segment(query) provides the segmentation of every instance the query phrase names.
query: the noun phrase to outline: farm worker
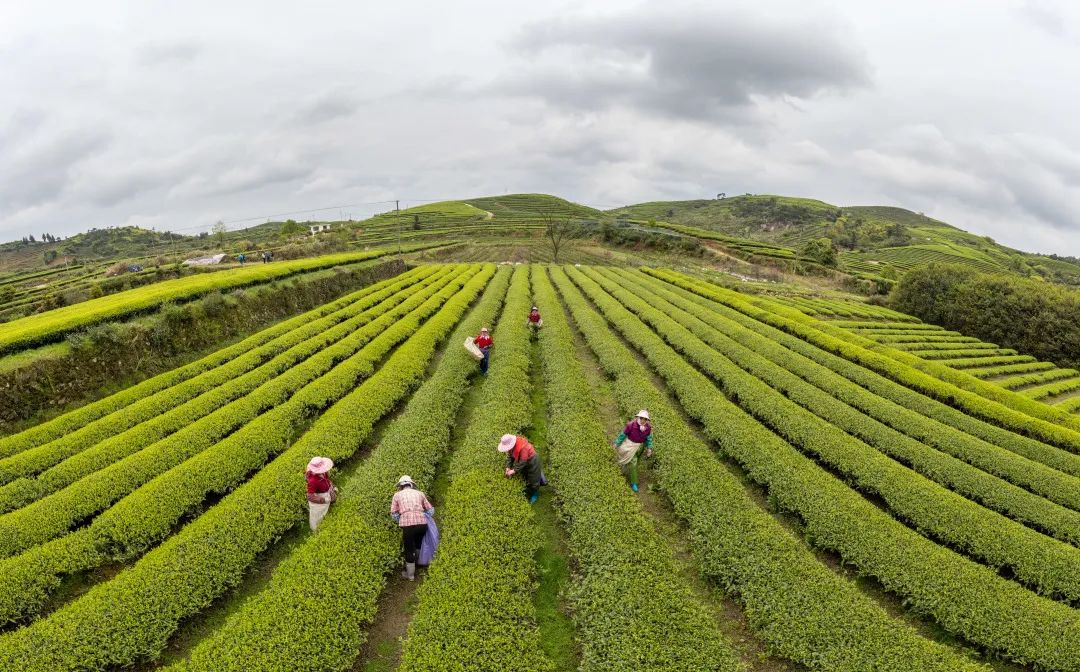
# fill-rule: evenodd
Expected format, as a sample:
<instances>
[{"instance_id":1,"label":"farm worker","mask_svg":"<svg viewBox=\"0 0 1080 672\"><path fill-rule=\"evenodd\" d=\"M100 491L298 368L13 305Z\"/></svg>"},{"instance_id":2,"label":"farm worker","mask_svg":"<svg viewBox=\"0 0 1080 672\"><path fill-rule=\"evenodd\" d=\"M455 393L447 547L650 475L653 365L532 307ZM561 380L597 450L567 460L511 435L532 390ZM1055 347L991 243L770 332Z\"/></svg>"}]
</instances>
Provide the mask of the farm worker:
<instances>
[{"instance_id":1,"label":"farm worker","mask_svg":"<svg viewBox=\"0 0 1080 672\"><path fill-rule=\"evenodd\" d=\"M238 255L238 259L239 261L242 265L245 263L246 259L246 255L242 253Z\"/></svg>"},{"instance_id":2,"label":"farm worker","mask_svg":"<svg viewBox=\"0 0 1080 672\"><path fill-rule=\"evenodd\" d=\"M651 457L653 441L650 417L647 410L642 408L634 418L630 420L613 443L616 453L618 463L623 466L628 466L629 478L633 492L638 492L638 464L642 451L647 457Z\"/></svg>"},{"instance_id":3,"label":"farm worker","mask_svg":"<svg viewBox=\"0 0 1080 672\"><path fill-rule=\"evenodd\" d=\"M423 540L428 531L428 520L424 513L433 512L433 508L423 492L417 489L410 476L402 475L397 482L397 491L393 496L390 510L391 516L402 530L402 539L406 568L402 573L402 577L414 582L417 557Z\"/></svg>"},{"instance_id":4,"label":"farm worker","mask_svg":"<svg viewBox=\"0 0 1080 672\"><path fill-rule=\"evenodd\" d=\"M528 316L528 325L535 332L538 328L542 326L542 320L537 307L533 306Z\"/></svg>"},{"instance_id":5,"label":"farm worker","mask_svg":"<svg viewBox=\"0 0 1080 672\"><path fill-rule=\"evenodd\" d=\"M507 477L513 477L517 472L521 474L526 485L526 494L530 503L534 503L538 500L539 488L546 482L542 473L540 458L534 447L525 437L512 434L507 434L502 437L498 446L499 452L507 453L507 465L504 472Z\"/></svg>"},{"instance_id":6,"label":"farm worker","mask_svg":"<svg viewBox=\"0 0 1080 672\"><path fill-rule=\"evenodd\" d=\"M330 458L322 457L312 457L306 469L307 491L307 497L309 509L309 522L311 530L315 531L323 518L326 514L331 503L337 500L337 490L327 475L333 467L333 463Z\"/></svg>"},{"instance_id":7,"label":"farm worker","mask_svg":"<svg viewBox=\"0 0 1080 672\"><path fill-rule=\"evenodd\" d=\"M488 328L484 326L481 330L479 335L475 338L474 342L483 354L483 358L480 362L480 369L482 374L486 375L488 370L489 362L490 350L493 344Z\"/></svg>"}]
</instances>

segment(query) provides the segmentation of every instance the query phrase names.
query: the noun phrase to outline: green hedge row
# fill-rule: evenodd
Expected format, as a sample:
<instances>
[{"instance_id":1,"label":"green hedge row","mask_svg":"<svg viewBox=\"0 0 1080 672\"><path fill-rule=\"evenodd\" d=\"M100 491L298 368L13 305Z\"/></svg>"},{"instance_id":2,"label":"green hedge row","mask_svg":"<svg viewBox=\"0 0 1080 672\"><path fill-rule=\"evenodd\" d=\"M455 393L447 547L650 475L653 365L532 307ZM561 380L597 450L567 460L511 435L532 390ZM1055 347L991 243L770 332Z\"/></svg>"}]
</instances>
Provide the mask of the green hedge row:
<instances>
[{"instance_id":1,"label":"green hedge row","mask_svg":"<svg viewBox=\"0 0 1080 672\"><path fill-rule=\"evenodd\" d=\"M110 670L157 658L182 621L204 609L242 579L247 568L274 540L304 519L305 501L302 474L312 455L324 455L342 464L371 436L375 423L402 401L421 380L439 342L445 338L494 273L493 267L476 274L444 307L393 354L381 369L326 411L298 441L248 481L126 570L40 621L0 637L0 668L34 672L73 670ZM313 605L310 614L327 618L326 605ZM403 383L401 369L414 373Z\"/></svg>"},{"instance_id":2,"label":"green hedge row","mask_svg":"<svg viewBox=\"0 0 1080 672\"><path fill-rule=\"evenodd\" d=\"M1051 370L1041 371L1014 376L999 380L993 382L1007 389L1015 390L1022 387L1042 384L1063 379L1073 378L1077 376L1078 372L1074 369L1053 369Z\"/></svg>"},{"instance_id":3,"label":"green hedge row","mask_svg":"<svg viewBox=\"0 0 1080 672\"><path fill-rule=\"evenodd\" d=\"M411 278L419 279L427 267L422 267L360 290L313 310L281 322L256 333L231 346L226 347L189 364L148 379L114 394L76 409L18 433L0 439L0 458L10 456L36 446L61 438L72 436L82 428L123 408L162 392L169 394L189 379L220 367L247 353L313 321L339 311L373 291L378 291L391 284ZM111 434L129 428L120 423L112 425ZM141 417L136 415L126 419Z\"/></svg>"},{"instance_id":4,"label":"green hedge row","mask_svg":"<svg viewBox=\"0 0 1080 672\"><path fill-rule=\"evenodd\" d=\"M835 320L828 323L833 326L847 329L860 330L864 329L875 331L886 329L909 331L912 332L917 331L941 333L943 329L937 325L914 322L857 321Z\"/></svg>"},{"instance_id":5,"label":"green hedge row","mask_svg":"<svg viewBox=\"0 0 1080 672\"><path fill-rule=\"evenodd\" d=\"M0 620L13 620L33 615L63 575L91 569L109 560L137 557L170 533L176 523L200 505L208 494L228 492L278 453L287 448L298 425L350 392L359 381L369 376L388 351L418 329L421 322L433 313L474 274L475 268L459 277L413 312L386 327L369 345L311 384L305 386L284 403L258 417L228 437L140 487L101 514L88 526L89 538L72 541L82 553L74 554L69 543L53 542L0 562L4 575L0 579Z\"/></svg>"},{"instance_id":6,"label":"green hedge row","mask_svg":"<svg viewBox=\"0 0 1080 672\"><path fill-rule=\"evenodd\" d=\"M1063 380L1023 390L1019 393L1030 399L1041 400L1080 389L1080 377L1074 377L1067 380Z\"/></svg>"},{"instance_id":7,"label":"green hedge row","mask_svg":"<svg viewBox=\"0 0 1080 672\"><path fill-rule=\"evenodd\" d=\"M1073 412L1080 411L1080 396L1074 396L1061 401L1056 402L1054 406L1066 412Z\"/></svg>"},{"instance_id":8,"label":"green hedge row","mask_svg":"<svg viewBox=\"0 0 1080 672\"><path fill-rule=\"evenodd\" d=\"M921 341L900 342L884 340L877 336L871 337L875 342L886 344L899 350L932 351L938 350L945 351L965 351L973 353L973 356L980 356L984 351L1001 350L996 344L977 342L966 342L962 343L947 341L933 341L929 340ZM1013 349L1011 353L1016 354Z\"/></svg>"},{"instance_id":9,"label":"green hedge row","mask_svg":"<svg viewBox=\"0 0 1080 672\"><path fill-rule=\"evenodd\" d=\"M930 338L944 336L970 338L965 336L959 332L943 330L945 329L929 331L925 329L913 328L911 324L902 328L890 328L886 327L878 328L863 328L858 330L858 334L876 339L882 336L916 336ZM978 339L971 338L976 342Z\"/></svg>"},{"instance_id":10,"label":"green hedge row","mask_svg":"<svg viewBox=\"0 0 1080 672\"><path fill-rule=\"evenodd\" d=\"M716 404L721 422L706 423L706 433L745 468L750 478L768 489L771 500L783 509L794 512L803 520L808 538L817 545L838 552L843 559L903 598L914 610L933 617L944 629L998 654L1051 669L1080 670L1080 650L1072 644L1080 637L1080 618L1071 607L1037 596L989 569L932 542L885 513L732 404L709 380L680 357L638 320L621 318L613 323L652 363L672 387L689 414L703 422L714 416L705 409ZM613 302L593 281L572 270L573 278L603 310Z\"/></svg>"},{"instance_id":11,"label":"green hedge row","mask_svg":"<svg viewBox=\"0 0 1080 672\"><path fill-rule=\"evenodd\" d=\"M176 401L169 399L167 393L156 395L145 403L136 403L112 415L137 414L147 420L138 425L124 418L123 423L134 426L113 436L96 422L98 431L88 432L82 430L74 436L38 446L0 461L0 480L6 484L0 488L0 512L6 512L40 498L176 432L249 393L319 351L342 339L403 301L429 280L385 295L381 291L369 297L374 301L361 300L357 305L311 323L310 328L298 329L288 335L288 349L246 371L230 371L231 375L219 377L215 370L204 391L193 399L184 394ZM234 369L228 364L221 369Z\"/></svg>"},{"instance_id":12,"label":"green hedge row","mask_svg":"<svg viewBox=\"0 0 1080 672\"><path fill-rule=\"evenodd\" d=\"M689 314L665 299L672 298L643 288L630 278L624 278L625 287L744 369L804 408L937 483L971 500L1060 540L1080 546L1080 513L1065 506L1080 508L1080 480L976 440L885 401L796 354L760 337L744 337L740 344L702 321L711 317ZM1011 564L1012 557L1026 558L1023 562L1046 572L1068 586L1070 568L1061 576L1030 558L1029 546L1051 546L1045 554L1067 568L1080 559L1080 552L1071 546L1056 544L1040 534L999 517L973 503L941 491L888 460L871 456L860 468L864 478L853 473L850 466L830 460L830 465L866 488L869 481L878 484L870 488L890 503L901 502L898 513L921 528L979 556L981 550L995 564ZM679 346L691 360L716 377L716 363L701 361L700 348ZM1012 534L1007 542L993 545L994 534ZM941 449L937 450L921 440L929 434ZM911 424L917 438L908 435L902 427ZM929 497L927 505L920 506L916 500ZM951 516L948 523L938 519L943 515ZM1046 498L1020 487L1046 494ZM1019 572L1021 576L1030 577L1032 572ZM1003 480L986 471L1002 474ZM939 507L928 513L926 506Z\"/></svg>"},{"instance_id":13,"label":"green hedge row","mask_svg":"<svg viewBox=\"0 0 1080 672\"><path fill-rule=\"evenodd\" d=\"M552 277L580 330L610 378L621 409L628 414L647 406L662 437L654 460L661 490L672 502L678 516L688 524L693 549L704 575L738 600L755 634L765 642L772 653L798 662L812 669L837 672L932 670L984 670L944 646L920 637L912 628L888 615L874 600L819 561L811 550L750 498L742 482L717 459L652 380L652 375L623 344L560 269L553 269ZM729 407L720 395L704 395L695 389L693 409L711 433L718 433L729 423ZM644 343L659 341L644 325L635 325L630 313L608 297L595 295L615 324L641 334ZM687 366L675 352L654 348L649 359L658 370L671 372ZM678 390L687 394L691 388L682 385Z\"/></svg>"},{"instance_id":14,"label":"green hedge row","mask_svg":"<svg viewBox=\"0 0 1080 672\"><path fill-rule=\"evenodd\" d=\"M917 318L888 308L871 304L825 299L812 299L813 305L822 305L830 307L836 310L843 310L854 313L860 316L883 322L901 323L909 326L914 323L916 329L921 321Z\"/></svg>"},{"instance_id":15,"label":"green hedge row","mask_svg":"<svg viewBox=\"0 0 1080 672\"><path fill-rule=\"evenodd\" d=\"M417 592L418 602L404 643L400 671L479 670L542 671L551 669L551 663L541 650L532 597L536 580L535 554L541 542L532 521L532 509L524 497L520 478L509 479L504 476L505 456L495 450L501 434L519 432L531 422L529 386L529 334L524 317L530 308L528 269L522 265L515 270L501 320L493 336L494 342L490 369L462 442L451 458L449 472L450 483L441 508L440 530L442 535L438 556Z\"/></svg>"},{"instance_id":16,"label":"green hedge row","mask_svg":"<svg viewBox=\"0 0 1080 672\"><path fill-rule=\"evenodd\" d=\"M676 278L667 287L673 292L693 303L720 315L725 319L714 324L735 323L817 363L868 390L875 395L968 435L1074 476L1080 476L1080 457L1067 451L1006 430L998 426L968 415L935 399L918 393L877 373L829 352L753 317L758 315L767 320L773 315L758 310L740 300L716 295L715 298L730 302L731 306L706 298L715 294L705 285L700 285L695 293L679 285L682 281ZM946 451L951 441L938 435L937 431L912 436ZM909 419L894 428L910 433L921 425ZM855 404L859 396L841 396L849 403ZM828 384L824 389L837 393L842 389ZM862 410L874 409L873 405Z\"/></svg>"},{"instance_id":17,"label":"green hedge row","mask_svg":"<svg viewBox=\"0 0 1080 672\"><path fill-rule=\"evenodd\" d=\"M783 339L758 333L719 313L720 307L707 308L678 293L678 289L640 273L623 273L615 275L638 294L647 293L649 300L663 301L667 312L704 341L739 363L756 361L754 355L763 357L869 417L850 416L854 421L844 427L864 440L876 437L886 438L886 445L903 445L913 454L924 452L928 446L962 461L963 465L934 455L919 471L945 484L957 477L956 484L967 488L980 487L968 493L992 508L998 508L998 504L1028 500L1035 516L1027 517L1011 506L998 509L1022 520L1033 522L1045 520L1040 529L1062 530L1053 536L1066 539L1080 539L1071 530L1080 530L1080 479L1009 451L877 395L804 355L784 347ZM990 474L1040 496L1035 498L999 483ZM1074 460L1080 468L1080 461L1070 453L1052 449ZM900 436L885 434L887 428L904 435ZM1075 511L1062 510L1044 498ZM737 350L727 339L746 347ZM985 489L986 495L973 495Z\"/></svg>"},{"instance_id":18,"label":"green hedge row","mask_svg":"<svg viewBox=\"0 0 1080 672\"><path fill-rule=\"evenodd\" d=\"M764 321L914 389L1002 427L1080 453L1080 419L1055 410L1051 406L1027 399L986 382L942 366L887 348L885 353L864 347L853 334L847 333L847 338L817 327L827 324L774 305L770 310L758 308L755 312ZM723 302L734 296L740 304L745 304L736 292L710 284L700 289ZM692 281L686 275L649 269L649 273L675 282ZM1019 363L1023 356L1005 361L989 361L997 358L987 358L973 366L987 366L998 363ZM988 387L999 392L992 397L983 396ZM977 382L977 391L960 388L958 383L974 387ZM862 338L868 346L885 347ZM1020 399L1028 403L1022 405L1014 399Z\"/></svg>"},{"instance_id":19,"label":"green hedge row","mask_svg":"<svg viewBox=\"0 0 1080 672\"><path fill-rule=\"evenodd\" d=\"M969 375L983 379L998 376L1018 374L1023 374L1033 372L1050 370L1055 368L1054 364L1050 362L1040 362L1036 361L1017 364L1011 364L992 366L980 367L964 371Z\"/></svg>"},{"instance_id":20,"label":"green hedge row","mask_svg":"<svg viewBox=\"0 0 1080 672\"><path fill-rule=\"evenodd\" d=\"M13 351L57 340L69 331L142 312L157 310L163 303L186 300L216 291L227 290L270 281L301 273L355 263L380 257L395 252L391 247L368 251L343 253L265 264L255 264L164 281L14 320L0 326L0 353ZM410 246L407 251L425 249L433 244Z\"/></svg>"},{"instance_id":21,"label":"green hedge row","mask_svg":"<svg viewBox=\"0 0 1080 672\"><path fill-rule=\"evenodd\" d=\"M710 376L739 406L791 443L845 477L855 489L880 497L895 515L927 535L996 568L1008 567L1019 580L1047 596L1072 601L1080 600L1080 549L1048 537L979 504L984 501L1007 514L1039 524L1072 541L1080 540L1080 516L1070 511L943 454L863 414L750 349L736 343L652 293L637 295L591 269L587 274L624 306L649 305L655 310L643 311L640 317L693 364ZM696 332L683 326L683 321L694 323ZM974 501L947 489L950 485ZM712 336L709 344L696 335Z\"/></svg>"},{"instance_id":22,"label":"green hedge row","mask_svg":"<svg viewBox=\"0 0 1080 672\"><path fill-rule=\"evenodd\" d=\"M915 334L868 334L859 331L860 335L865 335L878 343L903 344L926 344L930 348L935 348L939 346L929 344L941 344L940 348L944 349L947 344L956 347L961 347L956 344L970 344L964 347L977 348L996 348L996 345L984 343L975 338L959 335L950 335L946 333L936 333L931 335Z\"/></svg>"},{"instance_id":23,"label":"green hedge row","mask_svg":"<svg viewBox=\"0 0 1080 672\"><path fill-rule=\"evenodd\" d=\"M981 355L972 351L954 351L945 356L926 357L927 361L932 359L935 363L955 369L962 369L972 367L981 367L998 364L1010 364L1034 361L1033 357L1026 355L1014 355L1010 354L1000 355ZM916 356L923 356L919 353L909 353Z\"/></svg>"},{"instance_id":24,"label":"green hedge row","mask_svg":"<svg viewBox=\"0 0 1080 672\"><path fill-rule=\"evenodd\" d=\"M349 670L366 638L364 627L374 617L387 572L400 560L400 534L387 513L398 476L408 473L423 490L433 484L436 465L449 448L452 429L477 363L459 344L493 321L500 311L512 271L504 266L491 281L479 303L449 338L437 371L418 390L365 461L341 489L341 498L319 526L318 534L312 535L275 569L269 584L192 651L189 660L177 665L176 669L245 671L252 669L283 672ZM334 604L333 618L324 618L312 605Z\"/></svg>"},{"instance_id":25,"label":"green hedge row","mask_svg":"<svg viewBox=\"0 0 1080 672\"><path fill-rule=\"evenodd\" d=\"M258 388L249 395L216 410L183 429L144 449L87 476L64 489L36 501L27 506L0 516L0 557L6 557L62 534L82 520L97 513L158 475L201 452L271 409L277 411L300 390L348 359L412 311L428 314L438 307L430 305L429 297L435 296L439 302L446 300L445 291L437 293L444 284L444 280L412 293L407 300L328 348L319 338L309 341L309 358ZM291 418L297 423L303 416ZM379 346L384 353L387 346Z\"/></svg>"},{"instance_id":26,"label":"green hedge row","mask_svg":"<svg viewBox=\"0 0 1080 672\"><path fill-rule=\"evenodd\" d=\"M951 349L946 350L930 348L931 349L915 348L911 349L905 348L897 348L924 360L953 360L977 357L983 358L992 357L1002 357L1006 355L1019 354L1014 350L1003 348L988 349L979 350L970 348L957 350ZM1042 364L1042 362L1023 362L1019 364L998 364L998 366L1018 366L1036 364Z\"/></svg>"},{"instance_id":27,"label":"green hedge row","mask_svg":"<svg viewBox=\"0 0 1080 672\"><path fill-rule=\"evenodd\" d=\"M642 669L661 671L741 670L740 661L707 609L695 598L681 575L670 546L661 538L630 491L613 458L609 434L598 420L593 391L586 379L563 310L542 267L533 266L534 301L546 317L539 339L543 377L549 406L548 446L551 477L577 569L577 580L571 592L574 619L582 639L582 670L636 671Z\"/></svg>"}]
</instances>

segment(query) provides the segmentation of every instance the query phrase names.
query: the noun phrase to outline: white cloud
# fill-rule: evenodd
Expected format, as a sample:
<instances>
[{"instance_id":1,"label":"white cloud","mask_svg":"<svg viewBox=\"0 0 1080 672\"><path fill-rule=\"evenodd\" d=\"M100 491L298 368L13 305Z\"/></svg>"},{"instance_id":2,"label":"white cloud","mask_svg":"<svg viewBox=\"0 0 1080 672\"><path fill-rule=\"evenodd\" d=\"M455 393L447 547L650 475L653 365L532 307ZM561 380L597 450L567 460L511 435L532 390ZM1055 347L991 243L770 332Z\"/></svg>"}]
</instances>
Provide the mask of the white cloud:
<instances>
[{"instance_id":1,"label":"white cloud","mask_svg":"<svg viewBox=\"0 0 1080 672\"><path fill-rule=\"evenodd\" d=\"M1080 248L1080 225L1072 209L1080 196L1080 131L1074 120L1078 94L1068 87L1080 47L1071 38L1076 10L1063 2L990 0L976 7L923 0L891 6L887 23L873 2L764 0L731 13L710 3L601 1L586 3L366 3L322 2L301 6L279 0L166 4L105 0L101 3L6 4L0 17L0 236L7 238L130 223L192 231L216 221L386 199L454 198L511 191L547 191L602 207L647 200L714 196L717 192L790 193L847 205L881 203L909 207L1025 249L1074 253Z\"/></svg>"}]
</instances>

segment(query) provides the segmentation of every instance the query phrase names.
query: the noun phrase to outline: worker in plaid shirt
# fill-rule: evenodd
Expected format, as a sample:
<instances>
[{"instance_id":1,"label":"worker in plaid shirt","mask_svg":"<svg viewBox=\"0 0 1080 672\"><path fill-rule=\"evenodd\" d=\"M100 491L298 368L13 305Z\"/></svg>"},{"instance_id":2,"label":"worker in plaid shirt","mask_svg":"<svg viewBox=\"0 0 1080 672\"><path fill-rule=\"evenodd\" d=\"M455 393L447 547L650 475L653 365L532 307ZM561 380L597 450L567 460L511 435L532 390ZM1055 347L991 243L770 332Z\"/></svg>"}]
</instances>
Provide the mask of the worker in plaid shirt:
<instances>
[{"instance_id":1,"label":"worker in plaid shirt","mask_svg":"<svg viewBox=\"0 0 1080 672\"><path fill-rule=\"evenodd\" d=\"M402 475L397 484L398 491L393 495L390 514L402 529L403 547L406 564L406 568L402 573L402 577L410 581L415 580L415 571L418 554L428 527L425 511L434 511L425 494L416 488L410 476Z\"/></svg>"}]
</instances>

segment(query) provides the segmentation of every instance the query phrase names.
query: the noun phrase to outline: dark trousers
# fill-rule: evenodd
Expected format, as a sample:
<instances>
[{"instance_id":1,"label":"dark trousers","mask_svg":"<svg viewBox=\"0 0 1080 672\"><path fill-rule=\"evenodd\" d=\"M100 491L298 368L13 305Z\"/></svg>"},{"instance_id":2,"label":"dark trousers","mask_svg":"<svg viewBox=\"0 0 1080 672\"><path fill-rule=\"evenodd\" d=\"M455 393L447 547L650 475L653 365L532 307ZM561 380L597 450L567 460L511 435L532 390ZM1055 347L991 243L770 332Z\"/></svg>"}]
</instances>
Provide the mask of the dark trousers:
<instances>
[{"instance_id":1,"label":"dark trousers","mask_svg":"<svg viewBox=\"0 0 1080 672\"><path fill-rule=\"evenodd\" d=\"M407 526L402 527L402 535L404 555L406 563L415 563L424 537L427 532L428 524L423 524Z\"/></svg>"},{"instance_id":2,"label":"dark trousers","mask_svg":"<svg viewBox=\"0 0 1080 672\"><path fill-rule=\"evenodd\" d=\"M480 363L480 369L483 374L487 373L489 365L490 347L481 349L483 357Z\"/></svg>"},{"instance_id":3,"label":"dark trousers","mask_svg":"<svg viewBox=\"0 0 1080 672\"><path fill-rule=\"evenodd\" d=\"M542 484L542 471L539 456L535 456L524 464L523 468L519 471L525 483L526 497L531 497L539 492L539 489Z\"/></svg>"}]
</instances>

